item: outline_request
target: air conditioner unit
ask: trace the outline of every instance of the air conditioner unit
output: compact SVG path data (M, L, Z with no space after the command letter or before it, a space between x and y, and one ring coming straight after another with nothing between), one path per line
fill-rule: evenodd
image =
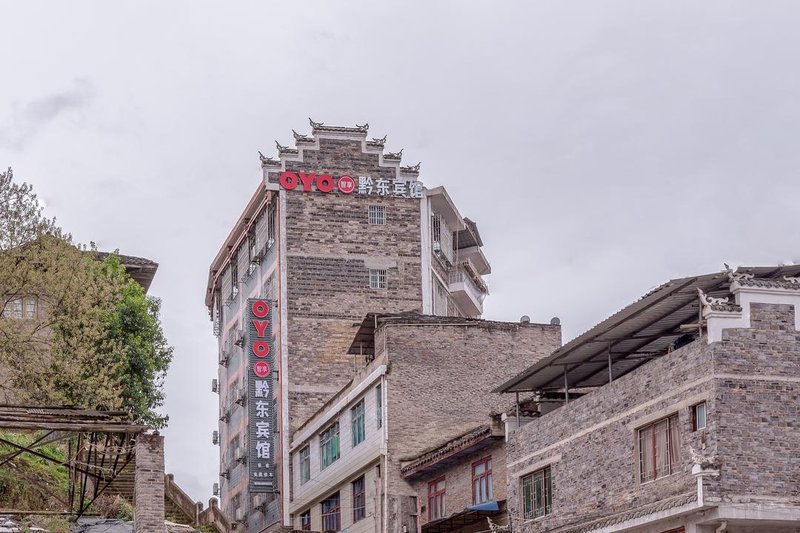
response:
M434 252L441 252L441 245L439 241L433 241L432 247Z
M221 422L228 423L230 419L230 413L227 411L226 411L222 413L219 419Z
M229 356L227 352L223 351L220 355L219 361L219 365L226 367L228 366L229 358Z
M237 391L235 402L235 403L241 406L244 406L246 402L247 392L244 386Z
M229 472L227 469L221 472L220 472L219 476L225 479L229 479Z
M213 393L219 393L219 384L218 379L212 379L211 384L211 389Z
M219 443L219 432L215 430L215 431L212 432L212 444L214 445L218 445Z
M236 510L235 516L237 522L243 522L245 518L245 510L242 506Z
M219 483L213 483L212 488L212 495L215 496L219 496L220 489L219 487Z
M247 461L247 457L244 448L240 446L236 448L235 453L235 457L237 462L241 464L245 464Z
M242 330L238 330L236 334L236 341L235 339L234 343L236 346L241 347L244 345L244 334Z
M267 243L267 249L270 249L275 243L275 239L271 238L270 238Z

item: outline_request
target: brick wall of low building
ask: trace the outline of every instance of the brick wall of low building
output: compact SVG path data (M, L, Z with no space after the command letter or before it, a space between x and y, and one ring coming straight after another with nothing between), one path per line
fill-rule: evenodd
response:
M455 463L414 478L411 484L416 492L420 508L419 523L423 525L429 522L430 511L428 499L428 491L429 483L444 476L446 485L446 495L445 516L460 512L473 504L472 471L472 466L474 462L490 457L492 461L492 500L502 500L506 498L506 465L505 442L501 439L484 449L459 457ZM483 519L478 530L488 530L487 522ZM505 523L504 517L495 517L494 522L501 524Z
M516 530L536 532L569 529L591 521L664 502L678 496L696 494L696 481L691 472L694 455L721 458L720 478L704 477L705 503L725 501L797 501L800 470L799 430L796 421L800 412L800 397L797 377L800 373L800 336L794 329L793 311L786 306L752 306L752 328L725 331L723 341L708 345L706 337L652 361L603 387L529 423L513 433L508 444L509 511ZM680 437L679 454L671 475L646 483L640 482L637 429L672 414L678 415ZM521 497L522 477L547 465L552 469L552 514L533 520L524 521ZM694 431L691 408L703 400L707 406L707 428Z
M135 448L136 458L134 492L134 533L162 533L166 532L165 519L164 448L164 438L156 433L151 435L141 434L137 436Z
M291 297L287 303L288 322L290 425L294 430L321 405L320 399L328 398L353 377L354 370L362 367L364 362L346 354L356 330L354 326L368 312L393 312L422 309L420 199L371 196L346 195L335 190L331 193L303 192L301 188L281 192L286 198L286 246L288 290ZM302 162L286 161L286 171L322 173L392 179L398 177L396 168L379 166L379 154L363 152L361 141L321 138L319 150L304 148ZM369 289L369 268L387 269L387 289ZM368 205L386 206L386 225L369 225L368 219ZM270 172L268 180L277 183L279 172Z
M766 304L752 304L751 309L751 328L728 330L723 334L723 341L716 344L715 373L719 376L715 393L716 410L709 409L708 417L717 435L718 449L721 458L720 477L711 493L728 501L763 499L778 501L789 500L800 506L800 333L794 329L794 308L786 305Z
M394 324L380 327L375 342L380 346L385 342L390 369L387 378L387 420L389 435L387 466L388 486L388 532L399 533L408 522L408 513L412 512L407 498L417 496L416 489L400 477L400 464L467 432L486 423L489 414L510 406L514 399L490 392L500 383L556 349L561 343L560 327L549 325L504 323L483 321L445 325Z

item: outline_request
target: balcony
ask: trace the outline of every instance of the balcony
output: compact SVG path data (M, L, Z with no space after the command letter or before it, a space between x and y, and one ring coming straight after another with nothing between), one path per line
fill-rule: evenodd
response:
M460 263L457 268L452 271L449 276L449 290L453 299L462 311L470 317L476 317L482 314L483 306L483 302L488 292L488 288L475 267L469 260Z

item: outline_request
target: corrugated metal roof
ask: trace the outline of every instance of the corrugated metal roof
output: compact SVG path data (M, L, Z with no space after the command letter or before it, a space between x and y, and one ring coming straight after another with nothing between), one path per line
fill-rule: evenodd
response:
M711 296L725 298L731 296L727 271L674 279L650 291L639 300L603 321L497 388L494 392L511 392L564 390L566 381L569 388L581 388L601 386L609 382L609 355L611 360L611 376L614 380L654 358L666 354L675 341L685 335L692 333L692 329L680 326L698 323L700 316L698 289ZM800 272L800 265L764 267L739 267L738 273L748 272L761 279L780 279L784 276L797 276Z

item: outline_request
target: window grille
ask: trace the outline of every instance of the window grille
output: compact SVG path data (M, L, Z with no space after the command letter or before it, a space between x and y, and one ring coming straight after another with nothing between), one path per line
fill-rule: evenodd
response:
M340 497L338 492L333 495L323 500L321 505L322 511L322 531L341 531L340 506Z
M301 531L311 531L311 514L309 509L300 515Z
M377 427L379 430L382 426L383 414L382 403L382 386L379 384L376 388L376 411Z
M275 204L274 200L269 203L267 208L268 240L274 243L276 232L276 213Z
M363 476L352 482L352 494L353 516L353 522L356 522L366 517L365 481Z
M534 472L522 478L522 489L524 517L526 520L536 518L550 514L552 511L552 479L550 466Z
M235 298L238 294L239 290L238 285L239 282L238 277L238 270L237 255L239 254L234 254L231 259L230 271L231 273L231 298Z
M368 220L370 225L386 225L386 210L385 206L381 205L369 205L368 210Z
M369 269L369 280L371 289L387 289L387 271L384 269Z
M449 266L453 264L453 241L452 232L443 218L437 214L433 214L431 221L432 245L434 254Z
M351 409L351 414L352 444L353 448L365 440L365 402L363 399Z
M307 446L300 450L299 455L300 484L301 485L310 480L310 448Z
M320 434L320 449L321 469L324 469L338 459L340 454L339 431L339 423L335 422Z

